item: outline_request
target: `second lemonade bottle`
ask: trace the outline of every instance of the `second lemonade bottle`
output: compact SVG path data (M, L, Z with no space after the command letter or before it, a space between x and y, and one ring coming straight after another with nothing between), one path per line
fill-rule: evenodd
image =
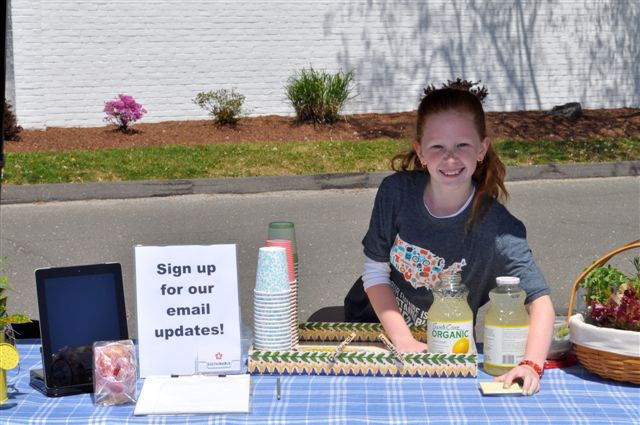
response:
M489 291L490 306L485 318L484 337L484 369L486 373L496 376L504 374L524 360L528 333L529 317L524 305L527 293L519 286L520 281L518 277L503 276L496 279L497 287Z

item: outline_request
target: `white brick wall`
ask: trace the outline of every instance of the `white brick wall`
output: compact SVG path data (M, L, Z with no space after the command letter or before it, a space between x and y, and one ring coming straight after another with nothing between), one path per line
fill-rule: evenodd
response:
M149 112L141 122L200 119L208 116L191 101L198 92L218 88L235 88L246 96L246 105L252 115L293 114L284 94L284 83L294 71L311 64L320 70L356 69L357 95L347 106L347 113L414 110L424 85L458 77L482 81L489 89L487 110L547 109L569 101L580 101L586 108L640 106L640 2L636 0L406 0L300 1L92 0L11 0L10 56L8 76L15 92L15 110L20 124L27 129L55 126L101 126L104 102L119 93L132 94Z

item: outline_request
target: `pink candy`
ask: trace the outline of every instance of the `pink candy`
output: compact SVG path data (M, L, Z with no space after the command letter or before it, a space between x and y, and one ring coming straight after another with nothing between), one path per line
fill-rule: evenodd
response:
M136 399L137 367L134 343L130 339L120 341L101 341L94 343L93 349L94 369L94 382L95 404L100 405L115 405L135 403Z

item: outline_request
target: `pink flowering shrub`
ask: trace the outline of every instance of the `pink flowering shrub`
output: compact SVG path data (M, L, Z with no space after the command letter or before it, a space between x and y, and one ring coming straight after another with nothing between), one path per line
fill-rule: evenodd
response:
M107 122L112 122L118 126L118 130L125 132L128 130L128 125L142 118L147 111L143 108L141 104L137 103L132 96L121 94L119 94L117 100L109 101L105 103L104 111L107 115L103 120Z

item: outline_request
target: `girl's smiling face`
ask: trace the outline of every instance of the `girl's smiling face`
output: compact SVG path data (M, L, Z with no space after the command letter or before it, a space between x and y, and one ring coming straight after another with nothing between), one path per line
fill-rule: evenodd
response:
M472 113L451 110L434 114L426 118L420 142L414 142L414 147L421 162L427 169L431 177L430 182L443 188L465 188L471 184L471 179L476 168L477 162L483 160L489 146L489 138L481 139L475 127Z

